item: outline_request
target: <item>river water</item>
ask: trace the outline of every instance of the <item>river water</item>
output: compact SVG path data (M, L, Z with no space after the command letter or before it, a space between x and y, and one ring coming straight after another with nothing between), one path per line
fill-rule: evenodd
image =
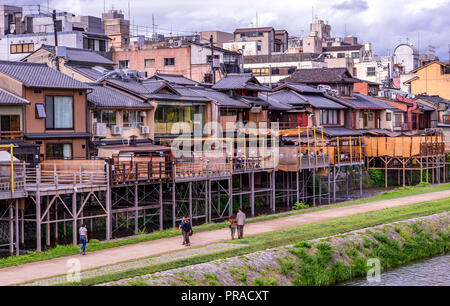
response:
M363 279L354 280L342 283L341 285L350 286L450 286L450 255L444 255L402 267L386 272L381 274L381 282L378 283L374 282L368 282L365 278Z

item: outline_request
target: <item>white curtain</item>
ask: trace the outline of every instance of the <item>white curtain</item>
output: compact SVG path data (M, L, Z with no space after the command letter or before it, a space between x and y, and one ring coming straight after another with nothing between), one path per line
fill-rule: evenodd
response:
M62 129L66 128L71 129L73 128L73 108L72 97L62 97L54 96L54 112L55 116L54 120L55 124L55 128Z

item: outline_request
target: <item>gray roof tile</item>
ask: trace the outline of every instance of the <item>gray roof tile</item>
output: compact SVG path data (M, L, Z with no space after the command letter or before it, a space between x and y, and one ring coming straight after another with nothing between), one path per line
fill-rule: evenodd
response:
M121 93L116 90L106 87L101 84L96 84L90 83L89 86L92 90L92 92L88 94L87 99L91 106L98 108L118 108L145 109L150 109L154 106L145 102L141 99L132 97Z
M285 79L281 80L284 82L291 83L305 83L309 84L330 83L350 83L359 82L359 80L353 79L351 75L346 68L315 68L311 69L297 69L295 72Z
M101 55L93 51L87 49L73 48L68 48L67 46L66 51L67 55L66 60L73 63L85 63L97 65L106 65L115 66L116 63ZM55 52L55 47L47 45L42 45L42 48L54 54Z
M0 89L0 105L18 105L29 104L30 102L18 96L8 92L2 89Z
M202 87L195 87L197 88L192 88L191 90L196 92L203 96L204 96L214 101L220 105L221 106L240 108L249 108L251 107L247 104L243 102L233 98L226 94L221 92L206 88Z
M148 80L164 80L172 84L183 85L195 85L200 84L197 82L187 78L182 75L167 74L159 73L155 73L154 75L147 79Z
M0 73L3 73L23 83L26 87L49 88L72 89L88 89L87 85L56 70L49 67L46 64L38 63L16 62L8 61L0 61Z
M212 88L219 90L227 90L248 89L262 91L272 91L268 87L262 86L253 75L240 73L241 74L229 74L225 77L218 81Z

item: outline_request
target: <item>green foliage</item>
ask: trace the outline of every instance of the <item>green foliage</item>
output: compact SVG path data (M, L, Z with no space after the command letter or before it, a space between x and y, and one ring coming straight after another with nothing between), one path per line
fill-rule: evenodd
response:
M227 250L180 259L164 263L150 265L125 271L115 272L84 279L77 283L63 284L66 285L85 286L99 284L153 273L211 261L226 258L239 256L280 246L292 244L303 241L326 237L373 226L423 216L439 213L450 210L450 204L447 199L439 200L370 212L352 216L311 224L304 225L292 228L252 236L241 239L246 244L238 249ZM352 278L361 275L367 269L365 260L361 261L359 257L352 260ZM361 247L363 254L370 254L378 245L375 239L364 238L364 242ZM295 247L288 250L299 258L309 258L306 247ZM448 250L448 233L437 233L442 241L446 240ZM234 267L229 271L236 276L240 278L238 269ZM402 227L400 232L412 232L408 227ZM293 268L290 272L296 272ZM369 232L366 236L371 237ZM0 261L0 266L4 263ZM299 266L295 263L294 267Z
M312 244L308 242L304 241L301 241L296 243L295 242L294 247L299 248L308 248L308 249L312 247Z
M382 187L385 185L385 181L382 170L378 169L369 169L369 175L371 184L374 185L378 187Z
M295 210L300 210L309 208L309 205L304 203L301 201L302 202L297 202L293 205L292 209Z

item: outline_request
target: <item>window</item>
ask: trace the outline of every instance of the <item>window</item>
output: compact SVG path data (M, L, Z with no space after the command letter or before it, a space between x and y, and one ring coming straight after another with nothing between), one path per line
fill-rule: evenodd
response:
M262 50L261 45L258 44L257 49L257 51L261 51Z
M345 58L345 53L337 53L337 58Z
M207 83L212 83L212 74L210 73L206 73L204 76L204 82Z
M130 60L119 60L119 68L122 69L128 69L130 68L129 61Z
M394 127L401 127L402 125L402 115L400 114L395 114L394 117L395 121L394 119Z
M212 59L211 61L211 55L207 55L207 63L211 63ZM216 59L220 59L220 56L218 55L214 55L215 60Z
M45 107L46 119L46 129L73 129L73 98L68 96L46 96L46 103Z
M72 144L47 143L49 144L46 144L46 158L49 159L72 159Z
M376 71L375 67L367 67L367 76L374 76L376 75Z
M35 115L36 114L35 118L38 119L42 119L46 118L46 114L44 106L44 104L38 104L34 105L36 106L36 111Z
M339 119L338 110L320 110L320 120L322 125L334 125L339 124Z
M388 112L386 114L386 121L391 121L392 119L392 113Z
M4 131L2 132L9 131L20 131L20 116L18 115L1 115L0 118L0 131Z
M258 76L268 76L269 74L269 68L253 68L252 71L253 75Z
M351 96L351 86L341 86L340 89L340 95L343 96Z
M155 59L144 59L144 64L145 68L155 68Z
M25 43L23 44L11 44L10 47L10 52L11 54L28 53L34 52L34 44L32 43Z
M94 118L95 122L106 123L108 127L110 127L114 125L116 125L116 111L112 110L103 110L99 111L95 111L94 114Z
M129 127L136 128L143 124L144 121L140 111L136 111L134 110L132 111L123 111L123 117L122 115L123 122L123 126L125 127Z
M100 40L99 43L99 51L104 52L106 51L106 41L102 40Z
M280 69L278 68L272 68L271 70L271 74L274 75L280 75Z
M351 55L352 58L359 58L360 54L359 52L352 52Z
M356 77L357 75L357 68L353 68L353 76Z
M164 65L167 66L174 66L175 64L175 58L164 58Z

